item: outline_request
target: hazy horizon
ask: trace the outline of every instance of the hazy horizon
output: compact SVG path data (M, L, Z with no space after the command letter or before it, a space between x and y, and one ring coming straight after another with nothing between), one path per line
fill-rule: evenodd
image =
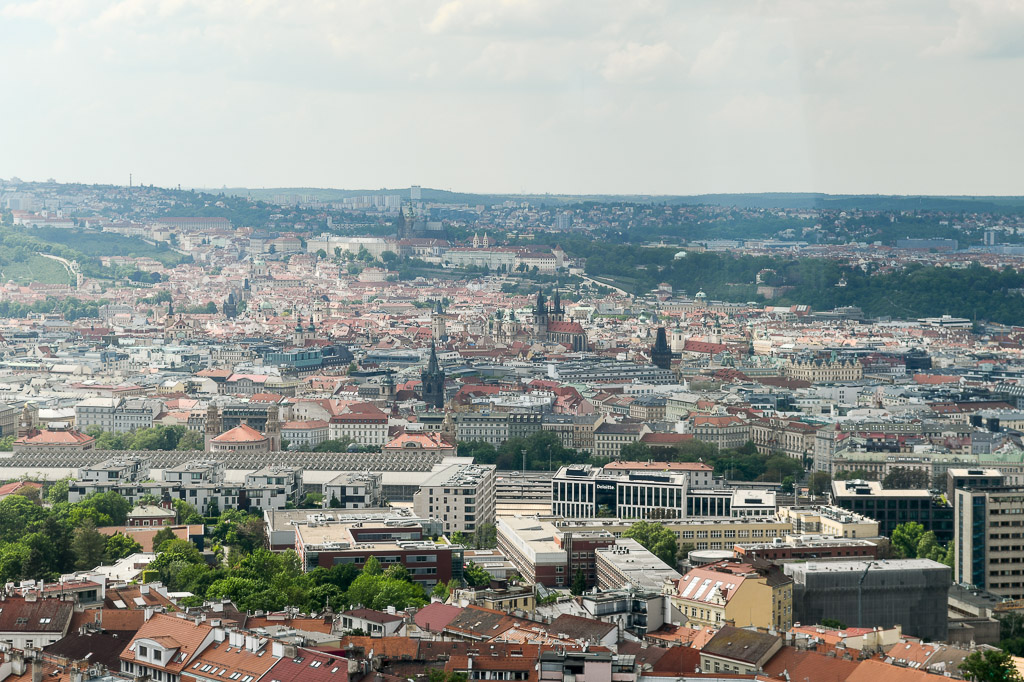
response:
M881 1L801 0L675 3L655 0L631 3L483 0L288 3L181 0L13 0L0 4L0 55L9 66L0 76L7 99L0 136L0 177L125 185L131 172L135 183L202 188L407 188L411 185L475 194L692 196L706 194L821 193L845 195L1014 196L1024 194L1018 167L1024 148L1024 91L1016 85L1024 74L1024 3L1019 0Z

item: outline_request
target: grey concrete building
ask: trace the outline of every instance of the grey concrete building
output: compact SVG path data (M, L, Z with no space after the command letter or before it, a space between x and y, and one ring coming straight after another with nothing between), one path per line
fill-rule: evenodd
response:
M794 621L810 624L819 623L824 619L836 619L850 626L878 626L886 628L900 624L904 633L934 641L944 641L947 636L947 598L951 581L951 568L928 559L904 559L873 561L814 561L784 564L783 571L793 579Z

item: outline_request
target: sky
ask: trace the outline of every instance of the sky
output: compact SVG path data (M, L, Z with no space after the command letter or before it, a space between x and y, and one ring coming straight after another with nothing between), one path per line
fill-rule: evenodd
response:
M1024 0L131 0L0 0L0 177L69 182L137 183L190 187L268 187L401 188L415 184L469 193L681 194L778 191L902 194L1024 194Z

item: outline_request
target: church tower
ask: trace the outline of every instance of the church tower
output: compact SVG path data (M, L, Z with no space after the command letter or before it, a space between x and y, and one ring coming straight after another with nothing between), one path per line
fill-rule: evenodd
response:
M534 314L534 335L537 340L546 340L547 336L548 323L549 319L547 306L543 293L539 290L537 296Z
M435 342L443 342L448 340L446 324L446 316L443 309L441 300L437 299L431 318L431 325L432 337Z
M671 369L671 350L667 342L666 331L664 327L657 328L657 334L655 342L652 348L651 355L652 364L662 369Z
M207 414L204 427L205 435L205 449L209 452L212 440L221 434L221 422L218 408L212 402L207 409Z
M436 344L432 340L430 356L427 368L421 374L421 397L428 406L438 409L443 409L445 401L445 372L440 368L436 353Z
M556 288L554 295L552 308L550 317L552 321L564 321L564 310L561 303L559 288Z
M276 452L281 450L281 423L279 419L279 409L277 405L271 405L267 411L267 418L265 430L265 435L269 441L269 447L271 452Z

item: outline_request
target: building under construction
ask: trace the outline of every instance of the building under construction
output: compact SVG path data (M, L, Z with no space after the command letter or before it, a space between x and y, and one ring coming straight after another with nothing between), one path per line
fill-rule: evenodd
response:
M889 627L900 624L904 633L933 641L944 641L947 636L947 601L952 569L929 559L903 559L898 560L846 561L810 561L803 563L786 563L783 567L785 573L793 578L794 621L806 624L816 624L825 619L836 619L849 627Z

